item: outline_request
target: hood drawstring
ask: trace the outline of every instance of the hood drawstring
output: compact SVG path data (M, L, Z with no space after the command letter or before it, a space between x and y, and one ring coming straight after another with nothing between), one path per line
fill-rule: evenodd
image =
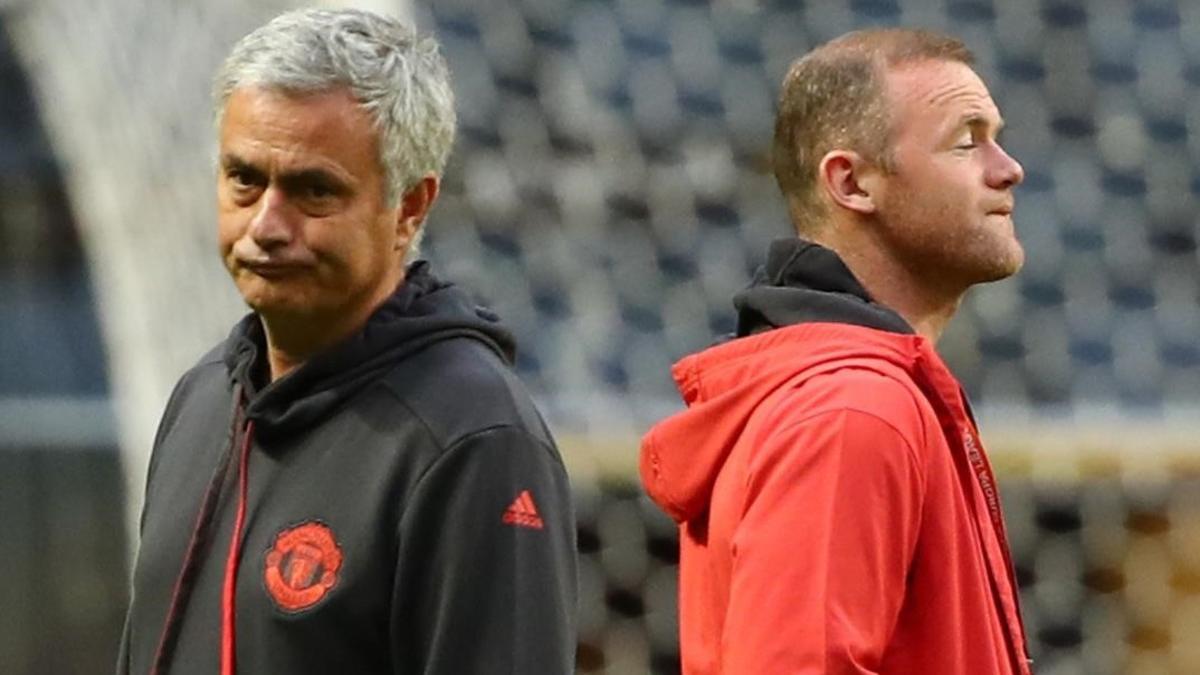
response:
M248 466L250 450L253 442L254 422L249 420L246 425L238 465L238 501L233 531L227 555L222 595L221 651L220 670L221 675L236 675L236 583L246 511L248 486Z
M234 386L232 422L230 440L228 445L218 461L204 494L178 576L174 585L171 598L150 671L150 675L165 675L168 671L176 644L183 614L194 588L195 577L204 553L208 545L215 513L227 476L244 418L243 388L239 384ZM244 503L239 503L239 510L244 509ZM243 455L247 446L248 442L243 445Z

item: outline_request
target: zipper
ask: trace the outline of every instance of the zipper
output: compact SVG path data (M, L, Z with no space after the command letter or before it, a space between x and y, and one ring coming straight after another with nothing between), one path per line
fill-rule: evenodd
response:
M980 441L972 413L960 386L952 389L959 396L958 401L968 418L963 425L951 408L950 389L942 390L936 380L937 372L929 372L917 362L914 370L921 375L918 386L925 390L928 399L934 406L963 484L975 487L965 495L982 551L994 601L999 612L1001 627L1005 635L1014 672L1023 675L1031 673L1032 661L1028 655L1027 639L1021 614L1019 593L999 502L998 486ZM989 530L999 552L1000 561L995 561L988 535ZM1001 586L1006 581L1012 603L1007 603ZM980 500L988 515L980 514Z

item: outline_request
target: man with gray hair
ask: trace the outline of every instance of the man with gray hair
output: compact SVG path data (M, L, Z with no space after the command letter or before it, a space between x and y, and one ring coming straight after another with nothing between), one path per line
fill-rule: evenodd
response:
M568 673L574 670L576 582L574 520L565 470L549 432L511 367L514 349L511 335L459 290L435 277L424 260L404 266L416 248L454 138L455 119L447 69L435 43L396 21L361 11L306 10L284 14L242 39L215 78L220 157L217 180L219 250L232 279L252 311L176 385L156 435L147 483L132 595L117 673L421 673Z

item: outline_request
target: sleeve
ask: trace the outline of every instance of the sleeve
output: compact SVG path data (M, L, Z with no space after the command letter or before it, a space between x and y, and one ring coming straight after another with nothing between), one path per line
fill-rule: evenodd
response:
M574 672L578 592L575 523L567 475L557 453L550 445L519 428L505 426L476 433L453 446L421 478L406 506L400 522L398 557L391 618L395 672L410 675L570 674Z
M147 465L146 478L143 486L142 507L139 513L138 528L138 546L140 550L140 539L144 529L147 509L151 491L151 487L157 468L159 456L159 450L166 435L178 414L179 407L189 372L177 381L169 397L162 416L159 421L150 451L150 455ZM133 595L136 591L131 580L129 604L126 608L124 623L118 649L116 669L117 675L128 675L130 671L130 649L133 615Z
M733 536L733 568L722 658L725 672L859 675L877 672L905 596L906 579L919 528L923 495L923 476L909 440L891 424L870 413L841 409L818 414L771 433L752 458L742 517Z
M139 538L144 529L147 508L152 486L160 458L160 449L164 440L178 417L182 400L194 371L189 371L176 382L170 394L157 427L150 451L146 469L146 476L143 486L143 499L138 524L138 530Z

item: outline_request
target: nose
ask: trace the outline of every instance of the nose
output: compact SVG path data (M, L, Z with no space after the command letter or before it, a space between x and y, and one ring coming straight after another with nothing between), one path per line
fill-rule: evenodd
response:
M291 207L282 191L272 186L266 189L258 203L258 211L250 222L249 233L256 245L264 251L285 247L292 241L295 235L294 219Z
M1021 183L1024 178L1024 170L1021 164L1009 154L998 143L994 145L996 150L993 160L993 164L989 173L989 182L992 187L999 189L1009 189Z

